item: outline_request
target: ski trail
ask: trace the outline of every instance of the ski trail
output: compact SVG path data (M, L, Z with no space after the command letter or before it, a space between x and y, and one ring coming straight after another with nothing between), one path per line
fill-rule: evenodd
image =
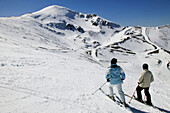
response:
M162 50L163 51L161 47L160 49L160 47L156 45L151 41L150 40L146 32L147 30L147 28L145 27L142 28L142 33L145 38L146 41L155 47L156 47L156 50L160 50L158 51L162 54L163 54ZM167 66L168 62L169 62L167 58L166 57L164 58L165 57L161 57L159 58L164 60L160 60L165 62L161 62L160 66L161 65L165 66L162 68L168 69ZM156 56L155 59L157 59ZM153 55L153 57L154 57L154 56ZM168 71L167 72L168 74Z
M145 27L142 28L142 33L146 41L157 48L158 49L162 49L156 45L152 42L150 40L147 34L146 33L147 28Z
M92 54L91 55L95 60L99 61L102 60L97 57L98 53L98 49L101 48L103 48L109 45L112 45L115 41L115 43L118 42L122 41L125 37L124 36L123 38L124 34L127 34L125 33L132 29L131 27L124 29L123 31L113 35L112 34L108 40L107 40L101 45L96 48L94 48L91 50Z

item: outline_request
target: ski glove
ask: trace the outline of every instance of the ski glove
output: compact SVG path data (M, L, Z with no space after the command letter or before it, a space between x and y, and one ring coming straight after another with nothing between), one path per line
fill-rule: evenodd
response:
M107 82L110 82L110 80L112 77L111 75L107 80Z

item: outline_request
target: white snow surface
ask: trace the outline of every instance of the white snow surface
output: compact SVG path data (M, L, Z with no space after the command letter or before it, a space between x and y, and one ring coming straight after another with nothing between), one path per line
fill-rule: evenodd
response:
M59 6L53 5L31 14L26 14L19 17L0 18L0 113L127 113L159 113L161 111L140 103L134 100L129 104L130 98L126 97L126 102L131 107L127 108L121 107L109 99L99 90L93 95L92 95L102 84L106 82L105 77L107 71L110 64L110 60L114 57L118 58L118 63L123 69L125 71L126 77L123 84L123 89L126 94L132 95L137 85L138 79L142 70L142 64L147 63L154 76L155 81L151 84L150 91L153 104L166 113L170 113L170 56L169 52L170 48L169 40L170 28L166 26L156 28L134 27L123 27L123 26L112 28L102 24L99 22L108 21L98 16L95 16L91 18L85 18L89 14L84 14ZM67 26L69 24L74 25L76 29L79 26L84 29L85 33L82 33L77 30L72 30L50 26L46 25L49 23L61 23L65 21ZM108 83L101 88L108 94ZM98 21L100 25L96 26L92 25L93 21ZM143 94L143 99L147 98Z

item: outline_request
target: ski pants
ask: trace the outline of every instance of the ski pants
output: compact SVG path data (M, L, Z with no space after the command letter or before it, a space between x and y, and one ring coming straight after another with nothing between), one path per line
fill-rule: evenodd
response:
M110 84L109 87L109 92L110 96L114 96L114 93L113 88L115 88L116 87L118 92L120 96L121 101L124 102L125 102L125 98L124 93L122 89L122 83L118 84L116 84L114 85Z
M138 100L142 100L142 96L141 91L144 89L144 92L147 98L147 99L146 103L151 104L151 97L149 91L149 87L145 88L140 87L139 85L137 88L137 96Z

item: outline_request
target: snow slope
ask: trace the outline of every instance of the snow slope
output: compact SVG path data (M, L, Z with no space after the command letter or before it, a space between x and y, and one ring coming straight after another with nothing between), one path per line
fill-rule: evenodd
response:
M126 94L132 95L135 89L140 74L142 70L141 65L146 62L149 64L150 68L154 75L155 80L150 89L153 104L158 107L166 113L170 111L170 59L169 50L170 30L169 26L164 26L155 28L135 27L124 27L104 19L95 14L84 14L59 6L54 5L33 13L27 14L17 17L0 18L0 112L5 113L89 113L122 113L126 112L135 113L143 113L148 112L157 113L161 111L132 100L131 104L129 104L130 108L126 109L113 102L105 96L101 91L97 91L93 96L92 93L98 89L105 81L105 77L111 58L115 57L118 59L118 63L124 70L126 74L126 79L123 85L123 89ZM106 84L103 88L104 92L108 92L108 86ZM126 97L127 103L130 99Z

